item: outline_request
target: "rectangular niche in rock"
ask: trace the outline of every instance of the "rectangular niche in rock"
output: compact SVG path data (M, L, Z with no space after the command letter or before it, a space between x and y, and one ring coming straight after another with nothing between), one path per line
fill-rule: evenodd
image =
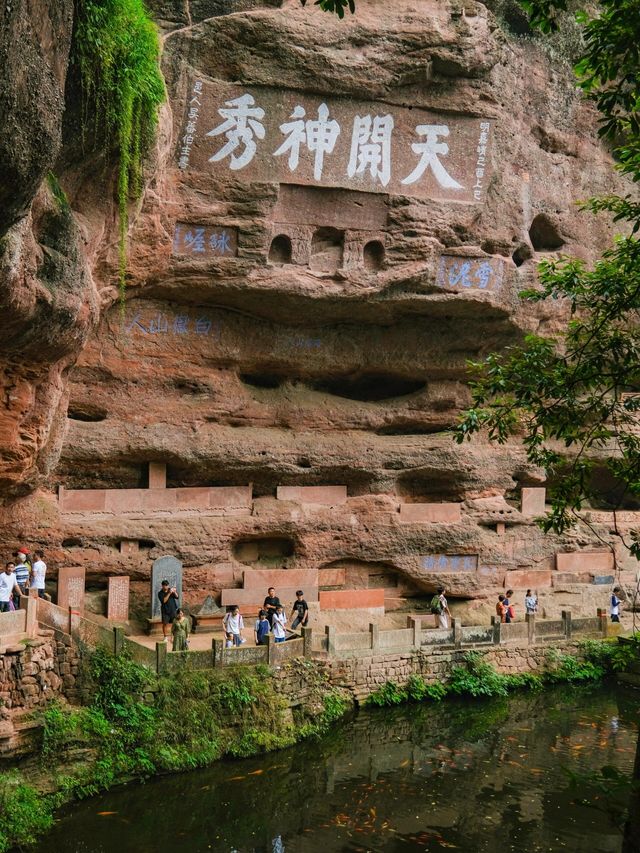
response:
M316 226L332 227L338 229L351 229L377 231L386 228L388 217L387 200L385 196L331 188L308 187L291 184L280 184L278 200L273 211L273 222L297 225L302 224Z
M152 565L151 590L151 620L160 620L161 613L160 608L160 602L158 594L161 589L161 583L164 579L168 580L170 587L175 587L178 594L178 598L180 606L182 605L182 575L183 569L182 562L173 556L168 555L159 558L154 561Z

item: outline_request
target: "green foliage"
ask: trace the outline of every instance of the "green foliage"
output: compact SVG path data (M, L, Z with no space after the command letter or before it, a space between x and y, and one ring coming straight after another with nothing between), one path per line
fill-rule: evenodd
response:
M85 129L90 124L95 139L108 156L114 151L118 164L119 255L120 265L119 278L122 295L125 282L127 255L128 199L138 197L141 191L143 159L155 135L158 108L165 98L164 84L158 65L160 47L157 30L145 7L143 0L76 0L76 18L71 60L78 70L82 91Z
M53 172L49 171L46 176L47 184L61 212L68 213L70 209L68 199L57 178Z
M393 682L388 681L376 691L370 694L366 701L367 705L382 707L387 707L402 704L408 700L408 694L406 690Z
M351 14L355 14L355 0L314 0L314 4L320 7L323 11L335 14L341 19L344 18L346 8L348 8ZM307 0L300 0L302 6L306 5Z
M604 640L586 640L581 643L581 648L586 659L602 669L608 674L620 672L627 670L633 662L640 660L640 633L636 633L630 638L619 639L615 638Z
M555 653L551 650L548 655L548 664L545 674L545 679L551 683L574 683L586 681L597 681L603 679L606 674L606 668L601 664L588 659L580 660L572 655Z
M34 844L40 835L50 829L53 823L53 800L40 794L35 788L26 783L17 771L0 773L0 853Z

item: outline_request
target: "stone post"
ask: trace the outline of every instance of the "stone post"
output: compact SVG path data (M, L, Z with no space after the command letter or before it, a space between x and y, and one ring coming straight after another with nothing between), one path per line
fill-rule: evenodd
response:
M267 634L267 661L269 665L275 665L275 652L276 648L275 639L274 635L271 632Z
M422 631L422 622L421 617L407 617L407 626L413 629L413 639L412 643L413 647L418 649L421 647Z
M166 489L166 464L157 462L148 462L148 487L151 489Z
M303 641L303 657L312 657L312 645L313 629L306 626L302 626L301 630Z
M214 668L221 668L223 665L223 661L224 641L220 639L212 639L212 648L213 662Z
M121 627L113 627L114 641L114 654L117 655L121 654L124 648L124 638L125 640L124 629Z
M69 628L68 633L72 635L78 632L80 628L81 622L81 613L75 608L69 605L68 609L69 617L68 626Z
M564 625L564 635L567 640L571 639L572 633L572 617L571 610L562 610L562 618Z
M525 616L525 621L527 622L528 630L528 644L531 645L535 644L535 614L531 613L527 613Z
M163 642L156 642L156 670L158 674L162 674L166 672L167 664L167 643Z
M456 648L461 648L462 644L462 626L460 620L455 618L452 618L453 641Z
M20 609L26 610L26 614L25 631L28 637L33 638L36 636L38 623L37 618L38 599L27 596L20 596Z
M500 644L501 640L501 622L500 618L496 615L491 617L491 622L493 629L493 644Z
M377 650L379 647L379 627L377 624L369 623L370 641L370 648L373 650Z
M335 655L335 626L325 625L325 633L327 641L327 651L330 656Z
M599 620L600 624L600 631L602 636L606 638L608 631L608 625L607 610L598 607L597 612L597 616Z

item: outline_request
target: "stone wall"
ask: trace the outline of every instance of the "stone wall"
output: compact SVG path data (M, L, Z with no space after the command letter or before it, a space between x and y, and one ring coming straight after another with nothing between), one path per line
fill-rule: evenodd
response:
M0 756L15 756L31 750L31 741L41 724L36 720L30 719L32 712L43 708L55 698L76 699L76 680L79 664L79 654L73 646L69 637L55 637L53 631L41 631L41 636L7 648L0 658Z

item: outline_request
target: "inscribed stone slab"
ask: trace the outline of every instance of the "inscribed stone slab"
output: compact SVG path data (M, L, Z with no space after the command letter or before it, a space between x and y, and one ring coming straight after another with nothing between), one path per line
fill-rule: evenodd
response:
M435 573L448 573L471 572L477 571L478 563L478 555L452 555L432 554L422 557L422 568Z
M57 605L65 609L71 607L81 613L85 612L84 611L85 579L86 572L85 567L63 567L58 570Z
M108 595L107 618L114 621L127 621L129 617L129 595L130 579L128 575L108 577Z
M182 603L182 565L181 561L171 555L166 555L155 560L152 566L151 589L151 618L160 618L160 601L158 597L158 593L161 588L161 581L164 579L168 580L170 587L175 587L180 604Z

